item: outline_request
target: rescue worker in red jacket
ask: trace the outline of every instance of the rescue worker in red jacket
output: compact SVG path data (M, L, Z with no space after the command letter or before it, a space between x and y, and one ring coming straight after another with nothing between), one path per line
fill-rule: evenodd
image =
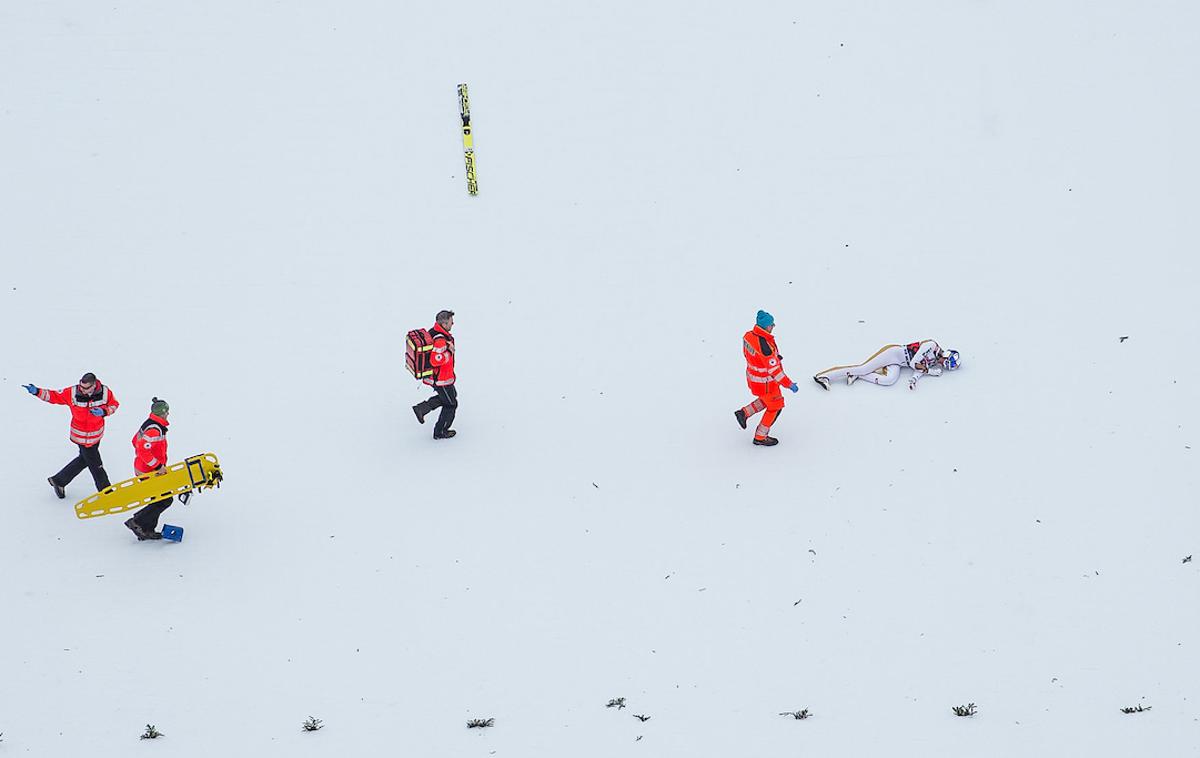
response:
M748 385L755 399L752 403L736 411L735 418L744 430L747 426L747 420L762 411L766 411L756 429L753 441L755 445L770 446L778 444L778 440L768 434L784 407L782 388L786 387L795 393L799 388L784 372L775 339L772 334L775 322L771 314L761 310L757 314L755 327L743 336L743 350L747 365L746 377Z
M131 440L135 452L134 469L138 475L154 472L165 473L168 444L167 440L169 405L166 401L153 397L149 417L142 424ZM161 515L173 502L173 497L145 506L124 523L140 540L161 540L163 535L156 529Z
M412 407L419 423L424 424L426 415L436 409L442 408L433 431L433 439L446 439L456 436L456 431L449 428L454 420L458 404L454 370L455 352L455 341L451 333L454 323L454 311L442 310L436 315L435 324L429 331L433 339L430 361L435 370L433 375L422 380L433 388L436 395Z
M102 491L110 486L109 478L104 468L99 449L99 443L104 433L106 417L116 412L120 404L109 388L98 381L94 373L88 372L83 375L77 385L55 391L39 388L31 384L23 385L29 393L48 403L69 406L71 411L70 440L78 446L79 452L62 470L47 479L59 499L65 498L65 487L85 468L89 469L97 491Z

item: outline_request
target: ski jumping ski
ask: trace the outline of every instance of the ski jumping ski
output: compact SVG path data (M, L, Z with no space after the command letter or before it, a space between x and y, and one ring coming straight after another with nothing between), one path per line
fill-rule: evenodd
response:
M468 193L472 196L477 195L478 189L476 174L468 90L467 83L457 85L462 125L462 134L467 184Z

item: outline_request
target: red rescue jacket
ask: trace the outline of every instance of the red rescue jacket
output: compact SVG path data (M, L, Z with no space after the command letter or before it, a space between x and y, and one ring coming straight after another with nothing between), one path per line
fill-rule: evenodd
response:
M434 326L428 330L433 340L433 348L430 354L430 364L434 370L433 376L422 379L425 384L432 386L454 385L455 379L454 367L455 353L454 337L439 325Z
M749 388L756 397L781 394L781 387L790 387L793 382L784 372L775 340L771 333L756 325L753 329L745 334L743 340L744 356L747 364L746 377Z
M167 452L168 446L166 435L169 422L164 418L150 413L149 418L144 422L132 439L132 444L135 452L134 471L139 474L152 472L167 463Z
M56 391L40 389L37 395L39 399L52 404L69 405L71 410L70 441L89 448L99 443L104 433L106 417L116 412L120 404L108 387L96 382L90 394L86 394L78 385L69 387ZM105 416L94 416L90 410L97 407L105 409Z

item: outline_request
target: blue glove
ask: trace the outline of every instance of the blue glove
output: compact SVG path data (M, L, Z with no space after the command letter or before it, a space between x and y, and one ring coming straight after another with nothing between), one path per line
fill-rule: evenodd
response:
M39 390L37 387L31 384L26 384L28 385L23 385L24 389L25 389L32 395L38 394Z
M100 407L95 407L90 409L90 413L95 416L105 416L106 412L104 408Z
M798 385L794 382L789 386L788 390L789 388L795 394L798 390Z

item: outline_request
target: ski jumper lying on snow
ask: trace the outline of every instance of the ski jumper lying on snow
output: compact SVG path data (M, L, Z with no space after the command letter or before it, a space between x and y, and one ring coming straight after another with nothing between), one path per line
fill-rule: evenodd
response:
M832 381L844 379L849 385L861 378L878 385L889 386L898 381L902 367L906 366L914 370L909 382L909 389L915 390L919 378L926 375L939 376L943 370L956 370L960 365L958 351L941 348L935 340L924 340L903 345L886 345L865 361L857 365L832 367L816 374L813 379L824 389L829 391Z

